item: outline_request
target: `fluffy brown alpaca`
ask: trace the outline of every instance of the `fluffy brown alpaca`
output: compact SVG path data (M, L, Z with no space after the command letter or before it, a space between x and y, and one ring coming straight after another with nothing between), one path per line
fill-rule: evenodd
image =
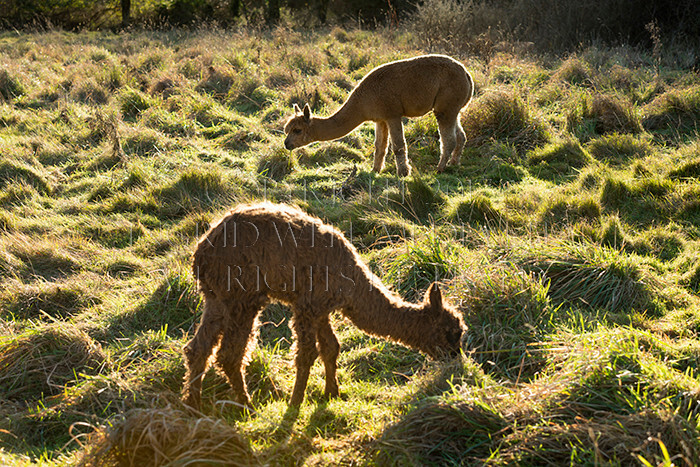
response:
M204 297L204 310L195 336L184 348L187 370L183 392L184 402L196 408L200 406L202 378L216 345L216 364L225 373L239 403L250 406L250 399L244 382L243 369L254 341L256 316L271 299L289 304L293 311L292 327L296 336L296 379L290 403L297 406L302 402L311 367L319 352L325 367L325 396L337 396L336 362L340 347L329 321L329 313L338 309L364 332L391 339L424 352L434 358L458 353L465 326L455 310L445 303L436 282L431 286L422 304L409 304L389 291L364 263L353 246L337 229L292 207L267 203L238 206L212 227L200 240L193 257L193 270Z
M295 113L285 125L285 147L290 150L313 142L337 139L347 134L365 121L375 121L375 149L373 170L378 173L383 169L389 138L396 158L398 176L408 176L411 169L407 159L402 117L419 117L433 110L438 123L441 142L441 155L437 170L442 173L448 163L458 164L466 138L459 121L460 112L472 98L474 86L473 79L461 63L445 55L425 55L409 59L391 62L373 69L359 83L342 106L329 118L319 118L312 115L307 103L302 111L295 103Z

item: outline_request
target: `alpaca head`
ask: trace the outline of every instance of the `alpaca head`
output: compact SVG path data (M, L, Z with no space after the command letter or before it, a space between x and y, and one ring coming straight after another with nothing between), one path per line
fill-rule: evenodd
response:
M423 302L424 312L428 314L432 327L432 339L424 350L429 356L435 359L445 355L452 357L459 355L466 330L466 326L455 308L443 301L442 294L437 283L438 282L434 282L427 291Z
M284 128L284 131L287 136L285 140L285 148L290 150L304 146L314 141L310 134L310 125L313 118L308 103L304 107L302 111L297 104L294 104L295 115L288 120Z

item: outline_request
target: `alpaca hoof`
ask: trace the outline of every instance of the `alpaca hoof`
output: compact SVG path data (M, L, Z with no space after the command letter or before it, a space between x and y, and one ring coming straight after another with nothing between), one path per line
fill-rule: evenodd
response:
M397 168L397 173L399 177L406 177L410 175L411 171L411 167L409 166L400 166L398 167Z

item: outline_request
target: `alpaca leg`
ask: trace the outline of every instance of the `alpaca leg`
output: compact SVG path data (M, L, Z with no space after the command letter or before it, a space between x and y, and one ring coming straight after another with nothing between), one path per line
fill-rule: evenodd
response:
M226 312L224 305L212 295L205 295L204 310L201 320L194 337L184 348L184 353L186 364L186 372L183 390L183 401L188 405L196 409L201 407L201 389L202 379L207 367L207 363L213 349L220 337Z
M337 397L339 393L337 378L336 374L337 366L337 359L340 349L340 345L334 333L327 316L320 323L316 336L321 357L324 363L326 384L324 394L325 397Z
M396 159L397 171L398 176L403 177L408 176L412 170L407 159L405 138L404 137L402 121L399 117L398 119L394 119L387 122L393 150Z
M388 141L388 126L386 122L382 121L377 121L375 127L375 143L374 164L373 171L378 173L383 170L387 151Z
M457 146L457 120L450 117L447 117L441 114L436 114L441 142L441 154L437 169L438 172L443 172L447 164L448 160Z
M296 378L290 404L294 406L300 406L303 400L310 372L311 367L317 356L316 339L316 327L308 310L304 310L305 316L300 313L295 312L293 326L297 341L296 340L297 349L295 358L296 372Z
M464 131L459 120L459 115L457 119L456 132L457 142L451 157L450 161L450 165L458 165L459 161L466 142L466 136Z
M224 371L238 403L248 407L252 407L249 395L247 391L243 374L247 356L254 346L255 329L253 329L256 316L261 306L247 304L232 314L229 321L225 327L217 353L216 360L217 366Z

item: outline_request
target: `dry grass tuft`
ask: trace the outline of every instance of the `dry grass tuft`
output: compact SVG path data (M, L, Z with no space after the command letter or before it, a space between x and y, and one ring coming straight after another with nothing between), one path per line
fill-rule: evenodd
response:
M495 140L506 142L516 147L520 153L545 144L552 138L545 122L531 114L528 106L519 95L512 91L489 93L479 98L469 107L464 116L462 122L466 135L468 146L480 146L490 141Z
M135 409L125 414L124 419L106 428L99 429L93 436L79 465L85 467L121 466L206 465L259 465L247 441L233 428L221 420L207 417L196 418L183 412L169 407L161 409Z
M508 428L507 421L485 404L477 404L465 402L449 403L431 401L412 411L402 420L387 429L378 442L380 448L377 457L378 465L451 465L480 464L488 458L495 433L500 433Z
M6 398L18 398L26 400L35 397L60 394L68 383L79 373L95 373L109 361L100 344L93 340L88 334L72 325L60 323L53 323L26 332L18 336L12 335L3 337L0 341L0 389Z

